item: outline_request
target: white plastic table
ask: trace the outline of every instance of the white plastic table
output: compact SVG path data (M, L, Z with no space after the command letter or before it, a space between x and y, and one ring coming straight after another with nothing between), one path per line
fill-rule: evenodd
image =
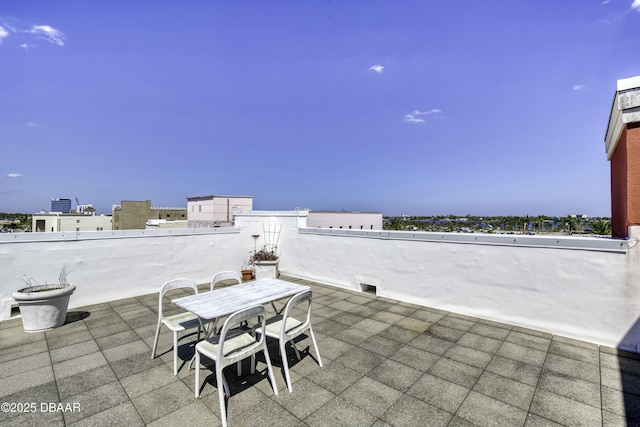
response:
M210 321L248 307L269 303L310 289L310 287L278 279L263 279L225 287L193 295L173 299L172 302L178 306L197 315L203 321Z

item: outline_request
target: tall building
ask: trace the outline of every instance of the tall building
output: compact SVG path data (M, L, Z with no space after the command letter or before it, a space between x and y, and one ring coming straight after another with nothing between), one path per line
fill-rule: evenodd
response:
M51 212L55 212L69 214L71 210L71 199L65 198L53 198L51 201Z

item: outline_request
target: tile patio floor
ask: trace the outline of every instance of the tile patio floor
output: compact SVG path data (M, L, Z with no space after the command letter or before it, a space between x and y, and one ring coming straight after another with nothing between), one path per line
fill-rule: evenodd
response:
M314 288L313 324L324 365L321 369L306 350L298 363L291 351L293 394L287 392L276 345L270 346L280 395L274 396L265 372L267 366L259 360L257 373L238 378L232 368L226 374L232 393L228 408L230 426L387 426L552 426L556 425L609 426L640 426L640 356L544 333L350 291L347 291L289 278ZM0 412L0 425L83 425L220 426L215 376L204 366L200 379L206 379L200 399L193 398L194 370L188 370L186 363L193 353L194 334L180 341L180 375L172 375L171 335L163 328L159 349L161 356L151 361L150 355L156 321L157 294L70 310L65 326L43 333L24 334L20 320L3 321L0 327L0 402L14 404L10 410L26 403L33 413ZM307 337L297 345L307 350L311 341ZM69 412L56 411L58 402Z

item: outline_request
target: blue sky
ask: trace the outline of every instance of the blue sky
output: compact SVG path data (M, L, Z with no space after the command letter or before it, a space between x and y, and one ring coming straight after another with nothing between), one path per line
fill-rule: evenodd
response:
M214 194L254 196L254 209L294 209L380 211L385 214L560 215L583 213L592 216L610 216L610 169L604 150L604 138L617 80L640 75L640 0L334 1L56 1L2 0L0 12L0 212L35 212L49 209L51 197L76 198L105 214L123 200L151 200L153 206L186 206L186 197Z

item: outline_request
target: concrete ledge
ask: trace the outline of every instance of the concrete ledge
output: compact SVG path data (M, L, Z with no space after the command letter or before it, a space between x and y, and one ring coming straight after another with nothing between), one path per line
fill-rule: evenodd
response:
M151 237L200 235L237 234L241 231L235 227L220 227L222 228L158 229L132 230L114 230L86 232L87 231L73 232L4 233L0 234L0 243L31 242L77 241L86 240L118 239L127 238L138 238Z
M314 228L300 228L300 234L312 234L332 236L365 238L385 240L403 240L466 244L546 248L626 253L629 248L629 240L616 239L604 237L583 237L504 234L453 233L396 231L332 229Z

